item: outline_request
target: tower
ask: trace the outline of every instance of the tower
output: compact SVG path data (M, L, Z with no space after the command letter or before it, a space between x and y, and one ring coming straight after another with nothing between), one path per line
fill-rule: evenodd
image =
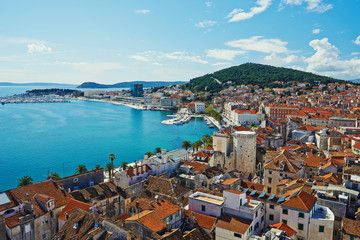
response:
M255 132L247 131L238 131L233 133L233 140L235 156L235 168L239 170L240 171L254 173L256 172L256 134Z

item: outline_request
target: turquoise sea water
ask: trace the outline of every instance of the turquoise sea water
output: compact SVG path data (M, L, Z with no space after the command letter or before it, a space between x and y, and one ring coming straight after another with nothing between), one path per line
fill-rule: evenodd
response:
M80 164L86 165L88 169L92 169L97 163L104 167L108 161L108 156L110 152L116 154L115 166L120 166L122 161L131 162L141 159L145 153L159 147L169 150L180 148L184 140L194 141L198 140L205 134L211 135L214 130L207 127L202 119L194 119L185 125L163 125L160 121L167 119L166 115L170 112L136 110L128 107L115 105L108 103L84 101L73 101L69 103L8 104L0 105L0 170L1 174L0 183L0 191L16 187L18 179L24 175L29 175L36 181L44 180L49 172L58 172L62 176L67 176L73 174L76 167Z

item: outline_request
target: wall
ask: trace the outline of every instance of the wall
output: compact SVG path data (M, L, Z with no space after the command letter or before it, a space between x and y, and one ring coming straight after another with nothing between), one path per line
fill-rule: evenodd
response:
M93 186L98 184L104 182L104 175L103 168L97 170L93 170L88 172L67 177L57 180L57 183L60 184L64 185L64 189L67 190L70 188L71 191L75 190L76 187L80 190L91 186L89 182L93 182Z

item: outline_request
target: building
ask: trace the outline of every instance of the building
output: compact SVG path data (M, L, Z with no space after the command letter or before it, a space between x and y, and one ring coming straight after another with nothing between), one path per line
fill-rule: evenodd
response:
M96 170L88 171L83 173L77 174L59 179L60 180L56 180L57 183L62 186L65 190L70 191L79 190L96 185L100 183L104 182L104 170L105 169L101 168Z
M263 120L264 122L265 118L265 114L257 113L253 110L233 110L231 113L231 119L234 124L239 125L246 125L253 124L260 125Z
M214 195L201 192L197 192L189 196L189 210L195 212L202 214L216 217L220 217L222 212L222 210L224 203L223 197L217 196Z
M143 97L143 84L132 84L131 87L131 97Z

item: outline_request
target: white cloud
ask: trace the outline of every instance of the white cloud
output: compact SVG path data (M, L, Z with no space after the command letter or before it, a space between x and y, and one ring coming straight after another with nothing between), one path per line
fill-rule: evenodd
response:
M206 20L195 24L196 27L198 27L202 28L214 26L217 22L216 21Z
M282 0L280 5L282 8L284 4L293 5L298 5L307 4L307 5L306 9L309 11L321 13L325 12L333 8L333 5L331 4L325 3L326 0Z
M230 65L230 63L228 62L215 62L217 63L213 63L212 66L219 66Z
M177 51L168 53L162 52L151 51L147 51L131 56L130 57L130 58L135 59L139 61L145 61L155 63L157 65L161 64L160 61L165 59L172 60L176 60L193 62L205 64L208 64L208 62L204 60L199 56L192 56L187 53L188 52L182 51Z
M46 46L45 44L41 42L36 42L38 43L32 43L27 45L28 50L28 54L29 53L33 54L31 53L44 52L51 52L52 50L51 48Z
M150 13L150 10L146 9L139 9L135 11L135 13L140 14L146 14Z
M322 39L317 39L310 41L309 45L315 50L315 54L310 57L305 59L304 62L308 64L307 71L313 72L325 75L344 78L351 78L349 77L357 78L360 74L360 59L356 57L349 60L342 60L340 57L340 50L333 45L329 43L328 38L324 38Z
M350 54L352 55L360 55L360 52L354 52L352 53Z
M212 50L207 50L207 56L209 57L216 58L218 59L231 61L232 60L238 55L246 53L245 51L232 50L222 49L210 49Z
M360 45L360 34L353 42L358 45Z
M272 53L272 54L265 57L264 60L270 63L278 66L281 65L286 65L295 62L299 61L299 57L295 55L291 55L283 57L282 57L275 53Z
M208 7L209 7L213 4L212 3L208 1L204 3L206 4L205 5Z
M244 10L240 9L235 9L226 16L226 18L230 18L229 21L230 22L237 22L242 20L249 19L258 14L266 10L271 4L272 0L257 0L256 3L259 6L252 7L249 12L245 12Z
M318 29L313 29L312 32L312 34L318 34L323 30L316 28Z
M290 51L286 48L287 42L282 41L279 39L265 39L264 40L262 36L253 36L253 37L246 39L242 39L226 42L225 44L229 46L239 48L246 51L248 50L251 51L255 51L267 53L284 53Z

